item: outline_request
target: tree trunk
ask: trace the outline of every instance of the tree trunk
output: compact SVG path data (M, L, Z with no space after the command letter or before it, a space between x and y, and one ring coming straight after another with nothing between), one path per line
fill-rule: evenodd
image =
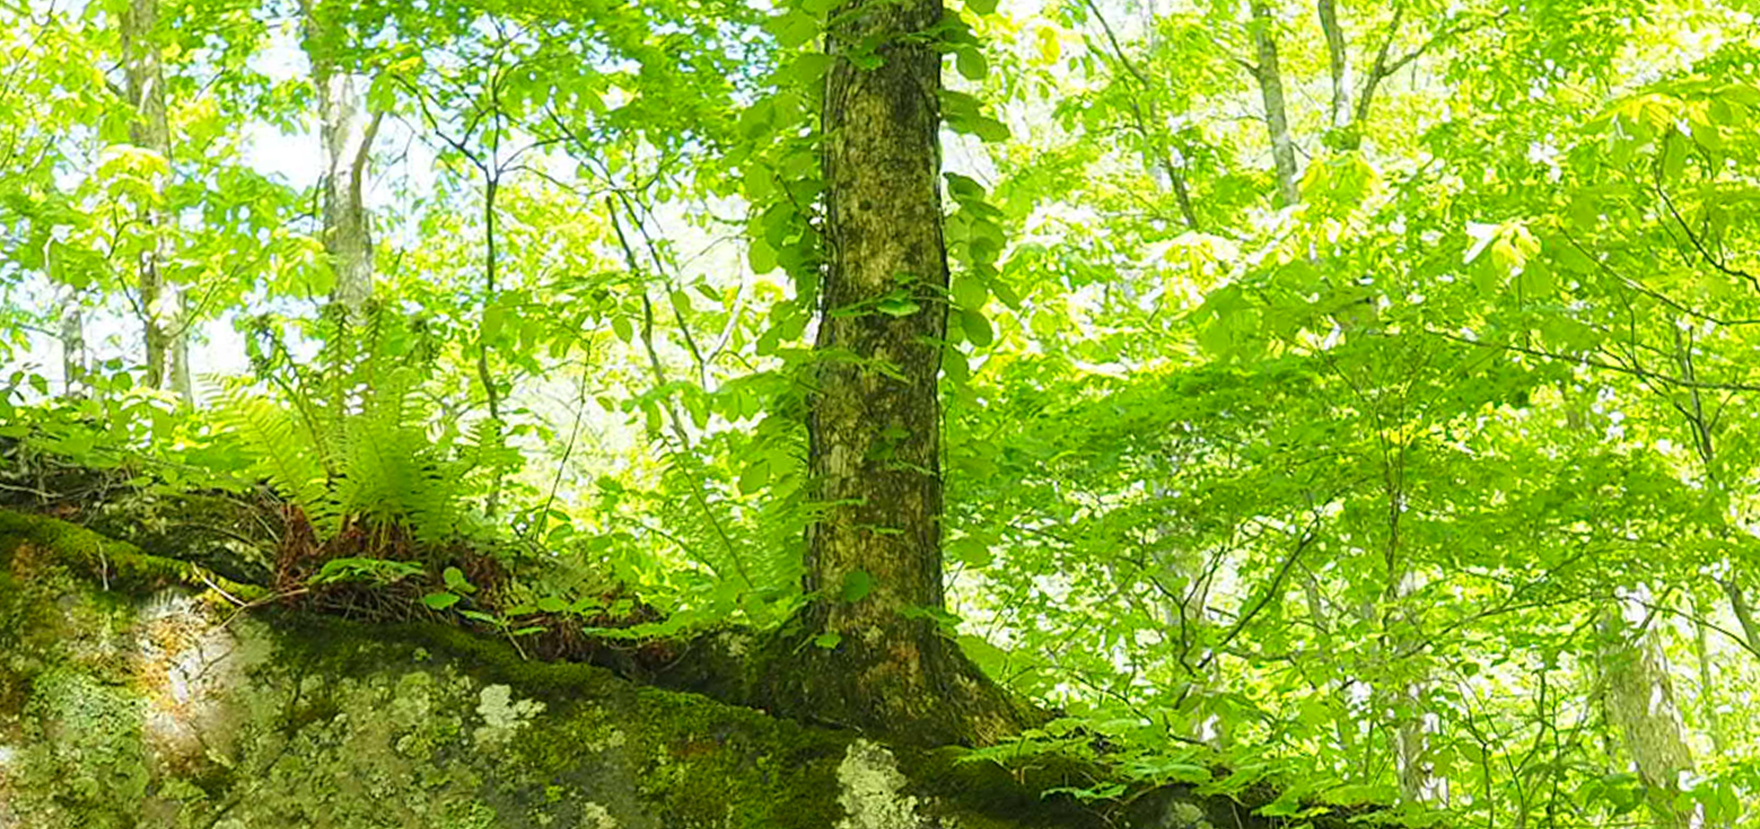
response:
M190 329L193 324L189 317L188 296L181 286L168 284L164 286L168 299L167 305L172 311L172 315L164 321L170 343L169 370L169 387L187 407L196 403L190 366Z
M64 384L63 395L69 398L83 397L89 387L87 376L87 358L83 322L83 311L79 291L68 286L61 294L56 303L56 313L59 320L58 338L62 351L63 380Z
M1374 688L1380 710L1394 712L1391 717L1393 749L1402 802L1445 806L1448 799L1447 781L1436 774L1431 753L1432 718L1425 699L1428 688L1426 677L1384 680ZM1422 583L1409 569L1392 576L1392 582L1382 597L1387 609L1382 618L1382 638L1390 647L1387 655L1414 653L1421 646L1416 637L1418 626L1413 622L1414 605L1412 596Z
M1682 720L1662 646L1654 630L1631 628L1618 605L1610 603L1602 615L1603 633L1606 643L1601 655L1607 682L1607 708L1649 793L1648 803L1657 825L1662 829L1683 829L1694 824L1694 813L1676 808L1673 801L1680 792L1679 775L1693 770L1691 751L1684 738Z
M1273 155L1279 192L1284 207L1299 203L1296 156L1287 118L1287 108L1275 35L1276 22L1266 0L1254 0L1251 4L1252 19L1249 25L1256 51L1255 75L1260 88Z
M308 2L302 4L306 16L305 49L312 63L312 81L318 97L321 141L323 146L323 242L337 277L332 299L343 306L352 325L363 321L364 311L373 294L373 252L368 215L363 201L363 180L380 118L367 114L357 77L340 64L336 56L344 29L336 19L337 5Z
M156 42L159 9L157 0L131 0L120 21L127 96L135 111L129 132L131 144L160 156L169 167L171 152L160 50ZM160 205L142 205L137 216L151 237L148 249L139 256L137 285L145 342L145 384L152 388L166 388L173 378L172 326L178 324L177 292L166 284L162 271L166 242L158 236L168 228L168 218ZM154 188L163 194L166 177L159 177Z
M1720 714L1717 707L1709 638L1709 625L1706 620L1713 610L1708 603L1693 601L1693 607L1695 628L1694 651L1698 672L1698 683L1697 696L1703 721L1702 727L1711 740L1714 753L1722 757L1728 748Z
M1317 13L1327 44L1332 92L1329 126L1333 131L1347 129L1351 123L1352 103L1351 99L1352 85L1349 57L1345 36L1337 15L1336 0L1317 0Z
M782 659L809 664L773 673L771 698L822 719L865 729L880 729L911 743L990 742L1017 729L1019 713L939 629L944 612L941 551L942 489L938 376L946 330L948 273L943 239L938 137L941 57L928 33L943 18L940 0L906 0L895 3L858 2L837 7L828 16L827 51L836 59L828 74L822 118L828 260L822 294L817 383L808 416L813 499L826 510L809 529L805 587L816 594L803 619L811 643L784 644ZM851 56L870 47L880 65L863 69Z

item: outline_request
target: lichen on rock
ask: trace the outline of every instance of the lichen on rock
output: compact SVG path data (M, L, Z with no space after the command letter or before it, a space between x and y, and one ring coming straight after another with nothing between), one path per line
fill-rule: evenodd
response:
M533 718L544 710L544 703L532 699L512 700L512 687L502 684L491 684L482 688L479 694L480 702L476 710L485 723L474 731L474 737L479 746L490 747L505 744L522 728L530 725Z
M899 770L895 757L886 748L859 738L851 743L838 769L840 791L838 799L848 814L837 825L839 829L907 829L921 824L917 813L918 799L903 792L909 781Z

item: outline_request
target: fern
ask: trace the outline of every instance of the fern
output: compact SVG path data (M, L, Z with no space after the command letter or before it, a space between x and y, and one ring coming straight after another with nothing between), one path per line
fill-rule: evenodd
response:
M424 348L405 321L385 311L373 310L363 326L352 327L338 315L327 313L317 329L327 342L312 367L293 360L278 331L260 322L252 355L260 383L230 391L216 413L217 425L241 438L261 474L279 494L303 510L322 539L333 538L351 525L402 528L424 543L440 543L458 534L464 514L464 472L479 460L449 458L450 435L430 435L434 412L422 402L421 388L433 349Z
M241 439L255 461L257 470L282 497L299 506L322 535L334 535L342 526L342 513L329 491L329 449L287 409L270 401L238 390L228 393L214 415L219 426Z
M744 595L758 600L742 602L748 612L777 612L799 596L804 531L809 513L799 482L803 474L804 433L779 419L769 419L751 434L731 431L712 436L698 449L709 457L735 459L766 455L777 461L767 495L754 498L737 496L738 467L704 462L695 454L677 452L662 444L665 460L658 486L644 505L641 513L669 538L674 549L710 574L718 596Z

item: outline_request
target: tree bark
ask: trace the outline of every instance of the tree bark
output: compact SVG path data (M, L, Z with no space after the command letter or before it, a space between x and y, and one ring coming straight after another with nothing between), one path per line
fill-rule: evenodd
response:
M823 285L816 390L809 409L809 460L813 498L825 512L808 530L805 588L815 596L802 617L805 636L778 648L794 668L772 671L770 698L812 716L918 743L989 743L1018 729L1021 712L941 634L938 617L944 615L941 550L943 499L938 378L947 321L948 269L943 237L938 134L941 57L927 33L943 18L941 0L861 1L831 10L826 51L835 58L827 79L822 115L828 261Z
M1334 130L1341 130L1350 126L1352 114L1350 64L1346 40L1337 15L1336 0L1317 0L1317 13L1327 44L1332 92L1329 126Z
M1647 801L1658 828L1681 829L1695 824L1693 811L1677 809L1673 802L1680 790L1679 777L1694 768L1690 749L1685 740L1681 714L1677 705L1673 684L1661 643L1654 630L1629 627L1618 605L1610 602L1603 613L1603 635L1608 643L1601 655L1607 682L1607 708L1649 793Z
M1290 206L1299 203L1296 155L1288 123L1286 99L1283 86L1275 33L1276 21L1266 0L1254 0L1251 4L1252 19L1249 25L1255 47L1257 61L1254 71L1261 93L1282 205Z
M312 63L312 82L318 97L323 163L323 241L337 279L331 298L344 308L351 324L363 323L366 306L373 296L373 253L369 215L364 207L363 183L380 117L369 114L363 100L358 77L341 64L336 55L343 29L336 17L338 6L307 0L302 5L305 16L305 49Z
M193 406L196 401L190 363L190 328L194 326L189 316L188 294L179 286L167 283L164 287L168 300L167 305L171 310L171 317L167 320L168 336L170 343L169 368L169 387L186 406Z
M83 310L79 291L67 286L56 301L56 312L59 319L58 339L62 349L63 397L74 398L84 396L89 386L87 378L87 359L83 320Z
M162 60L156 39L159 11L158 0L130 0L120 22L127 97L135 112L129 131L131 144L164 158L168 170L172 153L165 98ZM176 374L172 340L179 321L179 293L164 280L165 241L160 236L170 224L162 204L149 204L140 207L137 218L146 228L151 239L148 249L139 255L137 285L145 342L145 384L153 389L166 388ZM163 195L168 174L157 178L154 189Z

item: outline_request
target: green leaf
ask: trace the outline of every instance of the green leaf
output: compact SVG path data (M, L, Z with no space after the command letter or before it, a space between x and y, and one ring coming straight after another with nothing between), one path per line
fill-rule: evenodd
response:
M968 340L978 347L982 348L990 346L994 340L994 332L989 321L981 311L971 308L964 308L959 311L960 322Z
M761 458L746 465L742 470L738 479L738 487L741 493L749 495L754 493L761 489L770 481L771 475L770 464L768 458Z
M973 124L973 133L985 142L992 143L998 143L1006 141L1011 137L1011 132L1005 124L994 118L987 116L981 116Z
M921 310L921 306L907 297L897 296L892 296L879 301L876 306L879 311L893 317L902 317L914 314Z
M443 580L449 589L469 594L476 592L477 588L468 581L459 568L449 566L443 570Z
M989 292L983 281L969 276L962 276L955 279L952 287L952 291L955 302L960 308L982 309L988 300Z
M834 61L830 56L820 52L811 52L800 55L795 61L791 70L791 74L795 81L803 86L814 87L823 82L824 75Z
M998 0L965 0L964 7L978 15L988 15L994 13L998 5Z
M871 575L864 570L857 569L846 573L844 577L840 595L845 603L855 603L869 595L874 585Z
M970 567L979 568L988 567L992 562L994 558L989 544L976 536L966 535L952 541L948 544L949 551L961 562Z
M775 36L782 47L792 49L807 43L817 37L821 30L821 23L817 17L799 10L791 10L776 18L772 18L765 26Z
M536 604L537 609L543 612L555 614L567 611L569 607L569 603L559 597L553 596L546 596L539 599Z
M462 599L459 595L449 592L428 593L423 597L423 601L426 606L434 610L444 610L458 603Z
M824 649L834 649L841 643L842 639L841 635L837 633L828 631L820 634L812 640L813 644L818 647Z
M955 57L956 67L962 76L974 82L981 82L987 74L987 62L983 54L976 48L966 48L958 51Z
M497 339L504 324L506 311L505 306L497 302L492 302L484 308L480 332L482 339L486 341L493 341Z
M748 248L748 262L754 274L765 274L773 271L778 267L777 252L762 238L752 240Z

